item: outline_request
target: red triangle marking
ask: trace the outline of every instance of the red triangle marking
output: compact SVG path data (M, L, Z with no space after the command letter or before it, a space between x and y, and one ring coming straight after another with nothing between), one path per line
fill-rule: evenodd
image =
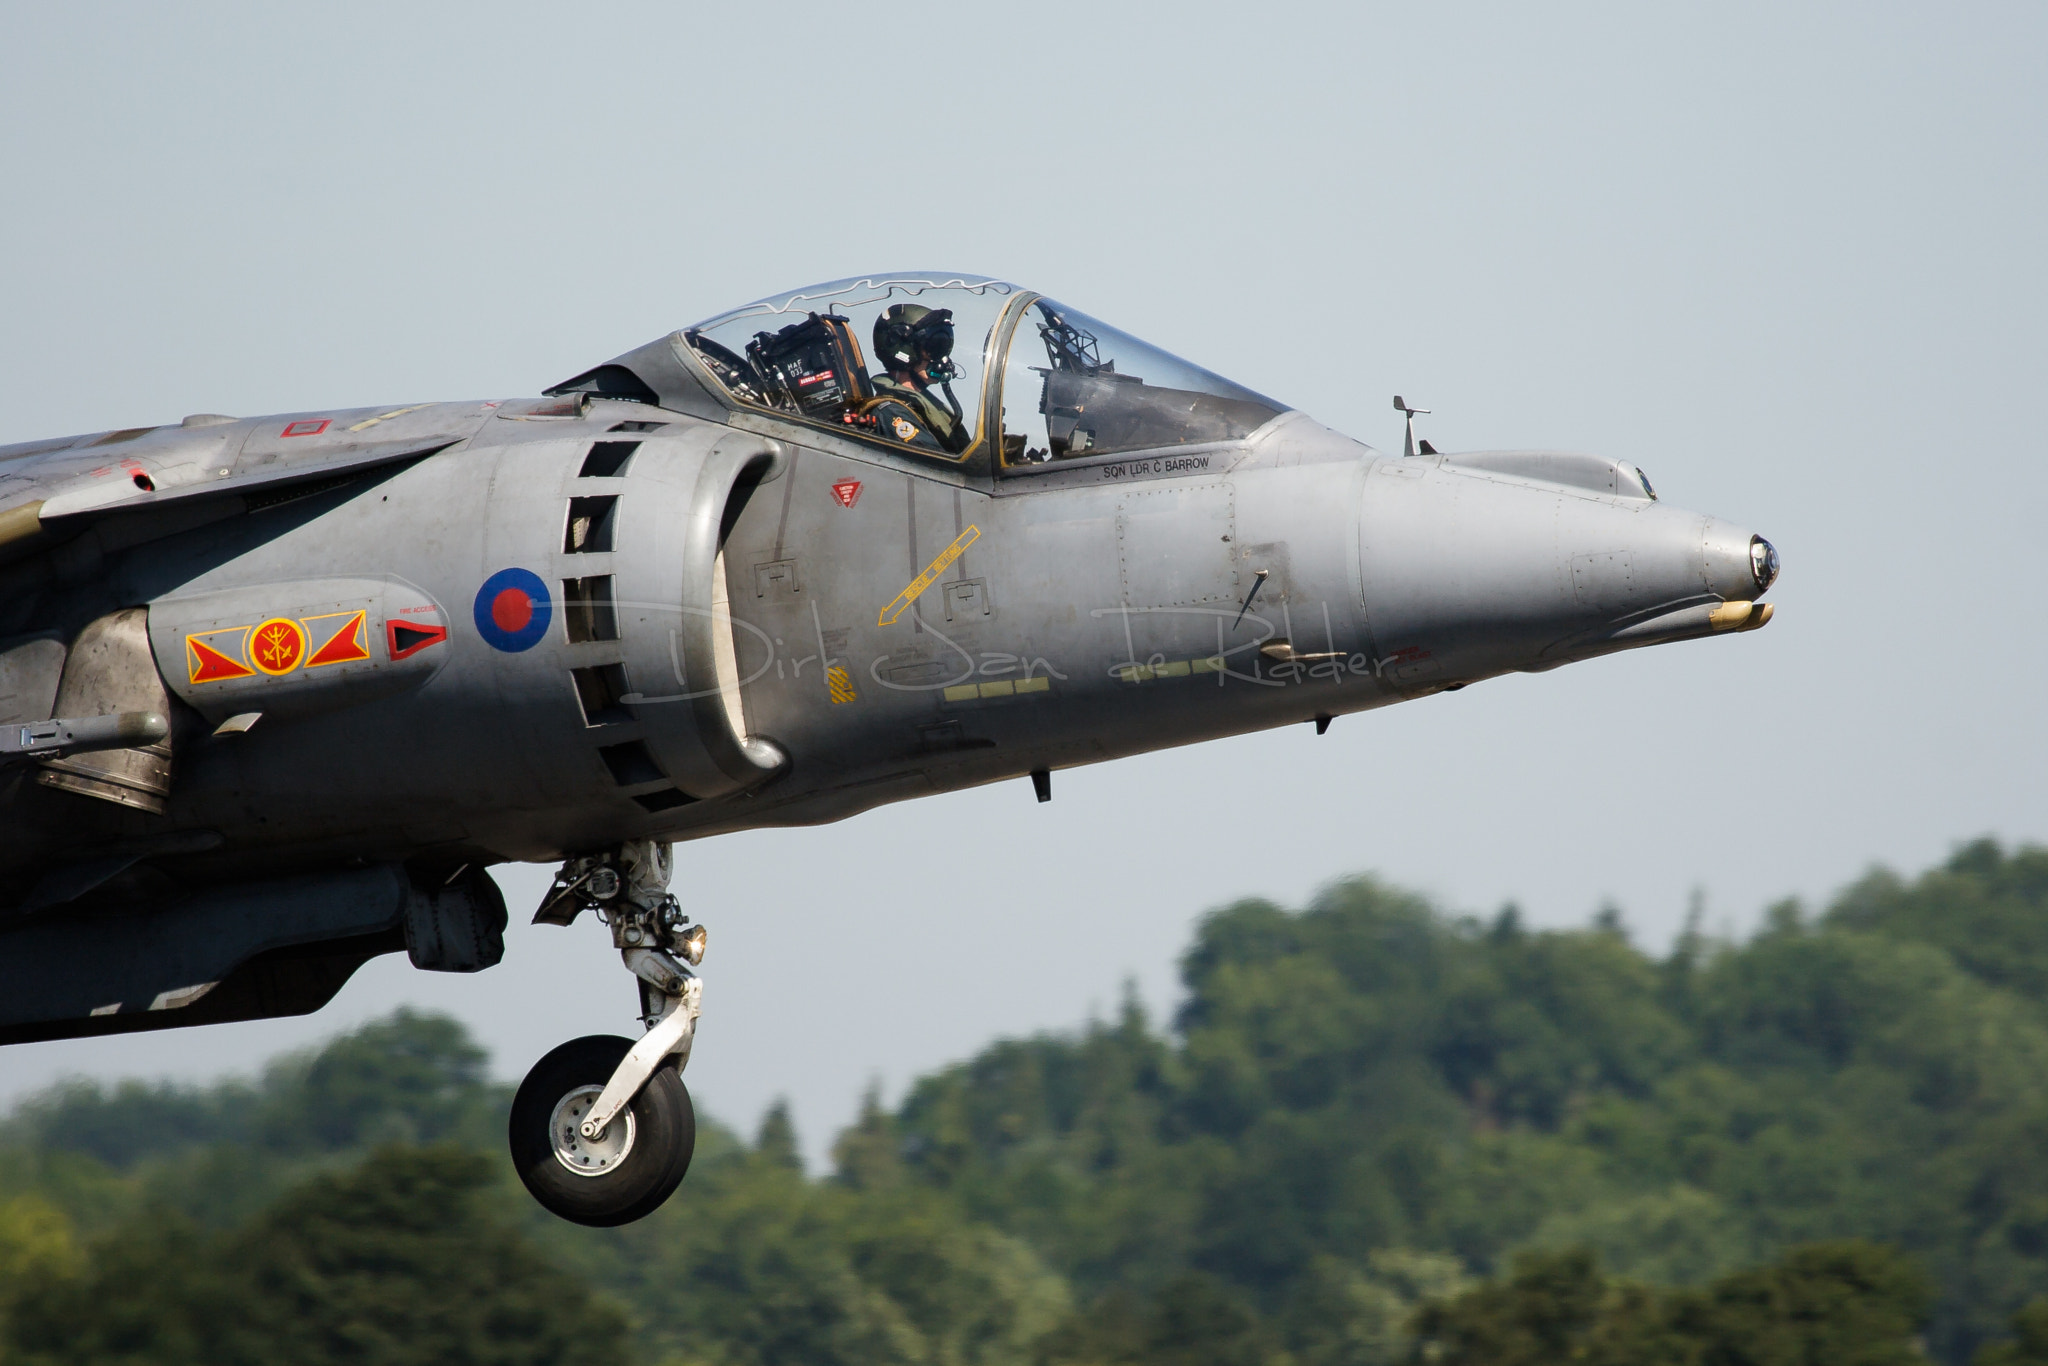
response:
M445 641L448 635L446 625L399 619L387 619L387 655L393 661L401 660L430 646Z
M189 656L189 682L194 684L253 676L254 671L236 659L206 644L198 636L188 636L186 640Z
M831 492L842 507L851 509L858 500L862 486L859 480L843 479L831 485Z
M371 658L366 639L366 611L357 611L324 643L306 663L307 668L338 663L366 661Z

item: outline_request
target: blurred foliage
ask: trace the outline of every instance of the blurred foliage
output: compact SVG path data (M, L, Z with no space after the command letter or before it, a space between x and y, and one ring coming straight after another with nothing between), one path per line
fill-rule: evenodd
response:
M475 1196L493 1179L489 1162L474 1153L451 1147L412 1149L376 1149L350 1172L310 1178L238 1231L210 1235L172 1213L146 1208L100 1243L83 1273L46 1270L31 1277L13 1309L9 1358L25 1363L124 1362L234 1366L281 1362L359 1362L369 1366L537 1366L541 1363L612 1363L626 1350L624 1319L578 1279L549 1265L532 1243L484 1214Z
M1637 949L1613 907L1583 930L1532 932L1512 906L1488 920L1455 917L1368 878L1336 883L1299 911L1247 900L1206 917L1182 963L1186 999L1165 1030L1134 1001L1074 1034L1004 1041L918 1082L893 1110L873 1094L834 1145L830 1174L806 1175L788 1107L771 1107L750 1143L706 1120L690 1179L663 1211L624 1230L584 1230L554 1221L525 1198L500 1155L507 1092L488 1078L485 1053L453 1021L405 1011L273 1064L259 1078L207 1087L69 1084L30 1100L0 1130L0 1363L579 1361L587 1356L691 1366L1390 1366L1399 1362L2048 1363L2048 965L2048 852L1975 842L1918 879L1870 873L1817 913L1788 900L1739 944L1688 932L1662 957Z
M1986 1347L1976 1359L1976 1366L2048 1366L2048 1294L2029 1302L2011 1321L2013 1340Z
M226 1143L284 1156L330 1153L387 1143L489 1142L502 1122L503 1095L487 1079L488 1054L452 1019L402 1009L317 1049L274 1060L258 1083L230 1082L206 1088L124 1081L110 1088L83 1081L60 1086L22 1106L0 1132L0 1143L85 1154L114 1169L129 1169L146 1160Z
M1698 1289L1661 1289L1603 1278L1594 1255L1583 1249L1520 1255L1507 1279L1424 1305L1414 1319L1422 1356L1443 1366L1546 1366L1564 1361L1606 1366L1904 1366L1927 1360L1918 1339L1932 1296L1924 1274L1897 1250L1853 1241L1805 1246L1772 1265L1732 1273Z

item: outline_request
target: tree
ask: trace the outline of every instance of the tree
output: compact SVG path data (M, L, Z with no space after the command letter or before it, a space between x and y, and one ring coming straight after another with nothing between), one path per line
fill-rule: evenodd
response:
M1239 1294L1216 1278L1196 1273L1174 1278L1143 1302L1124 1289L1110 1292L1085 1313L1076 1316L1046 1338L1040 1353L1041 1366L1261 1366L1285 1359L1266 1325Z
M4 1336L17 1300L46 1284L79 1274L83 1258L70 1220L50 1202L34 1194L24 1194L0 1203L0 1338Z
M1937 1288L1921 1329L1929 1355L1952 1366L1969 1361L2048 1279L2048 851L1975 843L1920 878L1873 873L1816 916L1786 901L1743 943L1688 932L1661 963L1611 929L1537 930L1510 911L1483 923L1362 877L1328 886L1302 909L1243 901L1205 918L1182 964L1187 1004L1163 1031L1129 998L1117 1016L1071 1033L1002 1041L916 1082L892 1112L873 1093L834 1147L834 1176L806 1178L785 1109L769 1111L751 1145L706 1121L690 1181L662 1214L630 1230L570 1230L505 1194L506 1206L561 1262L634 1304L642 1350L709 1366L1015 1363L1079 1301L1057 1339L1060 1361L1131 1360L1197 1350L1172 1324L1208 1322L1206 1352L1286 1353L1296 1366L1375 1366L1404 1356L1417 1301L1462 1306L1444 1325L1489 1351L1549 1351L1560 1332L1586 1360L1689 1360L1713 1341L1731 1363L1828 1350L1899 1360L1925 1307L1884 1260L1909 1254ZM272 1216L283 1190L387 1137L436 1137L495 1152L501 1115L476 1045L451 1022L400 1014L272 1068L254 1085L59 1090L24 1108L8 1128L0 1200L33 1193L88 1234L154 1198L211 1230L246 1230ZM121 1264L201 1302L223 1269L217 1236L159 1216ZM167 1324L155 1286L97 1311L100 1323ZM1787 1249L1847 1238L1867 1242L1814 1263L1786 1261ZM1455 1279L1466 1269L1511 1268L1468 1302ZM1996 1351L2030 1352L2032 1326Z
M2048 1366L2048 1295L2032 1299L2010 1322L2015 1337L2012 1341L1989 1345L1976 1355L1973 1366Z
M36 1365L252 1366L278 1362L370 1366L613 1366L625 1355L625 1322L578 1281L550 1267L525 1239L482 1214L476 1197L491 1181L489 1162L459 1149L380 1149L355 1169L308 1180L243 1230L210 1236L174 1216L145 1217L98 1246L84 1275L44 1278L16 1312L9 1356Z
M1414 1341L1408 1327L1421 1300L1448 1299L1465 1288L1469 1279L1456 1258L1401 1249L1386 1249L1373 1253L1364 1267L1324 1254L1315 1258L1291 1291L1282 1316L1282 1328L1290 1355L1299 1366L1389 1366L1407 1359Z
M1907 1366L1926 1361L1916 1338L1932 1300L1927 1277L1898 1251L1867 1243L1847 1242L1798 1248L1777 1263L1724 1277L1699 1290L1665 1291L1602 1277L1592 1254L1582 1249L1522 1256L1508 1279L1425 1305L1414 1322L1428 1358L1448 1366L1520 1366L1573 1361L1593 1366Z
M649 1264L657 1294L687 1286L688 1313L666 1315L649 1325L651 1342L667 1357L740 1366L1027 1366L1033 1344L1062 1320L1070 1309L1066 1286L1022 1241L962 1218L956 1206L939 1194L891 1181L873 1185L807 1180L800 1171L758 1150L731 1156L693 1174L685 1194L632 1234Z
M488 1055L453 1018L401 1009L326 1044L299 1068L287 1065L272 1076L256 1122L267 1143L282 1150L332 1152L380 1142L430 1143L446 1139L480 1117L475 1112L485 1104Z
M1545 1366L1584 1359L1586 1342L1612 1309L1613 1290L1599 1272L1593 1254L1583 1248L1521 1255L1505 1281L1480 1285L1449 1300L1427 1302L1415 1315L1414 1332L1426 1345L1429 1358L1446 1366Z
M1696 1360L1731 1366L1906 1366L1926 1360L1916 1339L1933 1301L1928 1276L1896 1249L1864 1242L1846 1241L1798 1248L1776 1263L1727 1275L1699 1291L1672 1295L1663 1318L1672 1336L1696 1344Z
M755 1152L763 1159L794 1170L801 1170L803 1165L795 1127L786 1100L778 1099L764 1115L755 1140Z

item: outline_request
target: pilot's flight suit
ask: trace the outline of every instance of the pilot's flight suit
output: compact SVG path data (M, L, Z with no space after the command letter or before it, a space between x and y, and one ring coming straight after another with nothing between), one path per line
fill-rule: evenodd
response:
M957 454L966 447L968 438L960 423L948 408L920 387L878 375L872 382L877 395L863 410L876 420L878 434L913 446Z

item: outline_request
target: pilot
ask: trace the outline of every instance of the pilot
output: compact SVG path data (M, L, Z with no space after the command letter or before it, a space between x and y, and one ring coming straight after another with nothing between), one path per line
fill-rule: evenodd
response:
M950 384L961 373L951 357L955 337L951 310L899 303L890 305L876 321L872 332L875 355L886 371L873 380L877 397L864 406L863 415L875 423L878 434L913 446L957 454L964 451L970 439L969 425Z

